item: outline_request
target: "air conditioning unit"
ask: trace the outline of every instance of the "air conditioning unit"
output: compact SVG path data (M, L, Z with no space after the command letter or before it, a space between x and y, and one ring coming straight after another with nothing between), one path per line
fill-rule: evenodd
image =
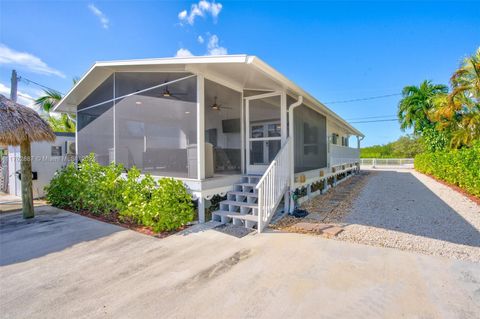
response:
M75 141L67 141L67 147L66 149L67 155L76 155L76 145Z

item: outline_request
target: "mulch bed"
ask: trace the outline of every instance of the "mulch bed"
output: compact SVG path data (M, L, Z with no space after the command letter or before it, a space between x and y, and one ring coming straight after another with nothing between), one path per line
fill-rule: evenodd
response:
M126 228L132 230L136 231L143 234L158 238L165 238L169 236L179 232L191 226L185 225L178 229L173 231L160 232L156 232L150 227L139 225L135 223L124 220L120 220L118 213L111 213L107 215L95 215L87 211L77 211L70 209L64 208L64 210L90 218L99 221L104 222Z
M362 171L359 175L352 176L349 180L345 181L337 186L328 190L326 194L317 196L303 203L300 208L307 210L310 214L302 218L295 218L292 216L286 216L275 224L269 226L275 229L289 232L304 233L316 233L302 230L295 226L299 222L303 223L323 225L327 224L331 227L343 227L342 218L348 213L353 201L355 200L358 194L362 189L369 177L376 173ZM333 237L337 235L335 235L327 237Z
M459 193L468 198L472 201L478 205L480 205L480 198L473 195L469 193L460 187L456 185L452 184L440 179L439 178L432 175L420 172L418 170L414 170L419 173L427 176L446 186Z

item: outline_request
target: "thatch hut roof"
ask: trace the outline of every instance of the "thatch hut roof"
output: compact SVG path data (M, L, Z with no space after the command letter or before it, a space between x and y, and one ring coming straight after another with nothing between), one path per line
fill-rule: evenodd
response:
M32 109L14 102L11 100L0 94L0 144L13 145L20 145L23 141L28 140L32 142L48 141L53 142L56 137L49 124L39 116L39 114Z

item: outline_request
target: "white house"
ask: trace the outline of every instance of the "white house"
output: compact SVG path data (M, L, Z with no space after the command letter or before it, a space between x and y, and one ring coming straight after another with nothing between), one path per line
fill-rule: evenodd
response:
M36 142L31 144L32 179L33 198L39 198L45 195L44 189L50 182L56 171L66 166L70 162L75 159L75 133L55 132L56 138L55 142ZM20 177L21 163L20 146L8 146L8 191L10 195L21 196L21 184Z
M283 197L288 207L290 191L341 174L354 172L358 169L360 140L363 134L298 86L257 57L246 55L231 55L96 62L56 107L55 111L75 113L77 117L77 153L80 158L94 151L98 161L103 164L111 162L122 163L127 169L133 166L156 177L171 177L182 180L198 200L199 220L205 221L205 200L216 194L227 195L227 200L220 203L220 209L212 213L214 219L257 228L260 232L269 221ZM354 149L348 146L353 137L357 137Z

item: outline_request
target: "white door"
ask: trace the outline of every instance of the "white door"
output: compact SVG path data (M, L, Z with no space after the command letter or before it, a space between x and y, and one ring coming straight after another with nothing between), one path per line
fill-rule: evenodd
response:
M282 113L284 102L284 96L280 93L272 93L270 94L264 94L257 97L250 97L246 99L246 121L247 125L246 134L246 164L248 174L263 174L281 148L282 142L286 137L286 129L283 128L286 117Z

